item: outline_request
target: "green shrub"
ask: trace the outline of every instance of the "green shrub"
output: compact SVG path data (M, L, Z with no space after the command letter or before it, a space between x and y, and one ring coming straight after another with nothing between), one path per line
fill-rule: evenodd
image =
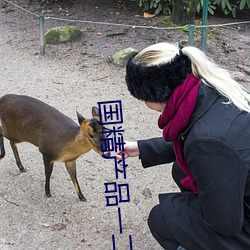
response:
M247 8L250 9L250 0L208 0L208 10L210 14L214 15L215 11L219 5L224 14L230 14L234 17L236 17L236 12ZM164 14L171 14L172 4L174 0L136 0L139 6L144 8L147 11L154 11L155 14L163 13ZM198 4L197 5L197 13L200 13L202 9L203 3L204 0L199 0ZM188 1L192 1L194 0L190 0Z
M246 8L250 9L250 0L242 0L238 1L230 0L214 0L213 4L216 5L220 6L222 10L225 14L227 14L231 13L233 17L236 17L236 11L239 10L241 11L242 10Z
M171 4L171 0L136 0L139 6L139 7L143 7L145 10L146 11L152 11L157 15L161 13L167 15L171 14L171 10L172 8Z
M214 15L214 11L216 10L216 7L211 0L208 0L208 12L212 15ZM200 0L198 3L197 7L196 10L197 8L197 13L200 13L202 11L203 5L203 0Z

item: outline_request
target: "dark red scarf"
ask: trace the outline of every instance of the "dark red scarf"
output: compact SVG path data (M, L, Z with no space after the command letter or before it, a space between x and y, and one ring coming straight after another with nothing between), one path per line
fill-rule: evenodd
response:
M181 181L182 186L192 191L196 194L198 194L198 188L196 183L191 173L184 156L183 151L183 146L181 140L179 137L180 133L185 129L195 108L198 91L200 84L200 80L191 73L185 80L182 84L177 87L166 103L165 109L159 118L158 123L159 128L163 129L163 136L166 141L172 141L176 157L176 160L181 169L187 174L187 177L182 180Z

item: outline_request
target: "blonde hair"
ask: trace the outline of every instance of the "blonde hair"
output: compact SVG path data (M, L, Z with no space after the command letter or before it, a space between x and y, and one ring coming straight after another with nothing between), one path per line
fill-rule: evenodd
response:
M190 59L192 66L192 72L197 78L201 79L204 84L217 90L221 95L225 96L229 100L224 104L232 103L239 109L250 113L250 94L237 82L232 78L229 72L216 64L201 51L197 48L191 46L183 47L180 52L179 46L175 44L163 43L158 43L148 47L144 49L139 53L135 56L134 61L137 64L141 64L145 66L149 66L158 65L170 62L176 55L182 53Z

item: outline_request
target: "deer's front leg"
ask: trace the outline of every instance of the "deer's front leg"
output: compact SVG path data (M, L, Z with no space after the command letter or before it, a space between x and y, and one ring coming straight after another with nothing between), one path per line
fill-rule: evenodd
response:
M43 158L45 170L45 178L46 176L45 185L45 192L47 197L51 197L50 188L50 179L53 169L54 162L53 161L52 162L50 158L45 155L43 155Z
M77 178L76 173L76 161L71 161L69 162L65 162L65 165L68 172L70 176L72 181L73 181L74 186L80 200L82 201L86 201L86 199L83 195L80 188Z

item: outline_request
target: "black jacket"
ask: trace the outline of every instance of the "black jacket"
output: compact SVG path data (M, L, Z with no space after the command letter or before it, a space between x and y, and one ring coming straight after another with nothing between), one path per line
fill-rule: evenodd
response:
M186 129L180 134L179 139L183 141L183 148L185 157L192 174L198 186L199 192L198 196L188 192L185 194L177 194L185 197L185 204L189 218L194 225L185 225L191 227L196 228L194 233L200 236L204 242L203 249L250 249L250 175L249 171L250 163L250 114L241 111L232 104L225 104L227 100L211 88L202 84L199 90L196 106L189 123ZM138 142L141 160L144 167L147 167L175 161L175 157L172 144L164 141L162 137L157 139L146 140ZM172 203L173 194L160 195L160 203L165 212ZM194 245L191 249L199 249ZM199 213L200 217L196 218ZM180 206L183 206L180 201Z

